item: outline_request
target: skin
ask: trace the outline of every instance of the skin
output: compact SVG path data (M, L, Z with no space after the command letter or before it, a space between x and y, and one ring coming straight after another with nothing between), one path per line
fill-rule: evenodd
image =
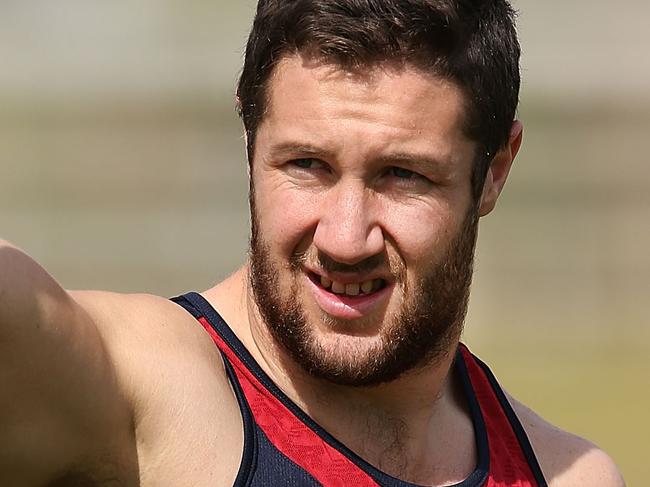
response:
M0 243L0 429L0 484L18 486L74 485L70 479L88 480L90 485L151 486L232 486L240 459L243 438L240 413L215 346L193 318L168 300L154 296L64 291L38 264L8 243ZM325 252L338 262L353 263L383 251L404 263L406 282L415 282L422 267L436 261L457 232L470 202L470 169L474 144L462 134L463 96L453 85L407 68L400 70L379 68L361 79L297 57L283 59L271 82L271 107L259 130L252 170L261 229L269 244L271 260L282 265L296 249ZM359 454L388 473L429 486L461 481L474 469L473 430L454 376L448 374L452 351L434 363L381 386L362 389L328 383L306 374L269 336L248 287L248 267L244 267L203 295L217 308L264 369L284 391L322 425ZM555 487L583 485L620 486L624 484L608 455L586 441L554 428L515 400L510 399L529 436L549 484ZM291 274L281 266L281 293L287 294L294 278L316 340L343 358L372 343L404 297L396 285L382 304L362 317L338 317L339 327L326 326L318 302L304 280ZM494 157L478 207L479 215L487 215L495 205L521 141L521 124L514 122L509 143ZM320 164L289 163L306 155L290 151L279 154L276 146L287 139L319 150L314 156L331 169L323 174ZM426 178L395 178L395 153L427 155L429 163L403 167Z

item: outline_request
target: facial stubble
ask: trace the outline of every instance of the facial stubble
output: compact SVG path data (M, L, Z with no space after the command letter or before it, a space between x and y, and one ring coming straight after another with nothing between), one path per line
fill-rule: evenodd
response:
M395 286L401 286L403 299L399 309L393 318L386 316L387 321L379 326L379 339L352 354L349 347L325 347L315 336L315 325L307 319L303 304L299 298L299 274L305 272L302 264L305 258L303 253L295 252L284 265L273 261L269 247L261 233L253 194L251 194L251 229L249 281L256 304L265 326L276 344L297 364L312 376L342 385L355 386L372 386L393 381L406 373L438 362L449 353L462 330L467 308L473 269L473 261L478 222L477 212L473 206L468 210L458 233L436 263L412 285L406 282L404 266L398 262L391 265L391 273L396 277ZM280 278L282 268L293 274L290 292L285 296L281 295ZM327 271L332 264L327 256L317 256L320 267ZM351 339L342 334L338 340ZM337 269L344 265L336 262Z

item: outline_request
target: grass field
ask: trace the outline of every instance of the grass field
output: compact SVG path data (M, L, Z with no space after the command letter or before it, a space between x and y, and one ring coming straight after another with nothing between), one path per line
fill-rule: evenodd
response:
M650 264L650 203L646 143L650 118L645 112L628 113L566 107L551 108L542 103L522 109L526 129L524 148L496 212L482 223L475 284L465 339L474 352L486 360L509 391L556 424L591 439L609 451L621 467L630 486L642 486L650 474L646 442L650 432L650 337L648 311ZM125 107L115 104L96 107L63 107L6 110L0 117L0 233L30 252L67 287L143 291L166 295L207 287L233 270L243 258L247 242L246 175L238 123L229 109L207 103L196 105Z

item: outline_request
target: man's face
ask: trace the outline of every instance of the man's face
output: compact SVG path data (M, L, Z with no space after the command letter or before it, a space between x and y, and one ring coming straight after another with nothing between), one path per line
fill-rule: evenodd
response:
M470 197L470 183L475 144L463 134L464 99L457 86L410 68L397 69L377 68L363 74L351 74L328 65L293 56L282 59L270 81L268 111L258 129L252 171L251 284L258 308L272 337L288 355L311 374L340 384L371 385L394 380L404 372L441 358L460 333L467 303L476 233L476 212Z

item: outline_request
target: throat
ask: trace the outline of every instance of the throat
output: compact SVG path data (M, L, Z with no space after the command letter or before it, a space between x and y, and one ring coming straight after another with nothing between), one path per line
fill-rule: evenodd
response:
M462 482L474 472L478 463L478 453L473 421L460 386L455 380L452 373L437 395L430 389L431 393L428 397L408 388L389 391L390 385L363 390L357 397L344 399L336 394L323 395L319 414L314 411L314 419L359 456L382 472L398 479L420 485L451 485ZM400 398L401 407L392 407L372 396L380 394L385 397Z

